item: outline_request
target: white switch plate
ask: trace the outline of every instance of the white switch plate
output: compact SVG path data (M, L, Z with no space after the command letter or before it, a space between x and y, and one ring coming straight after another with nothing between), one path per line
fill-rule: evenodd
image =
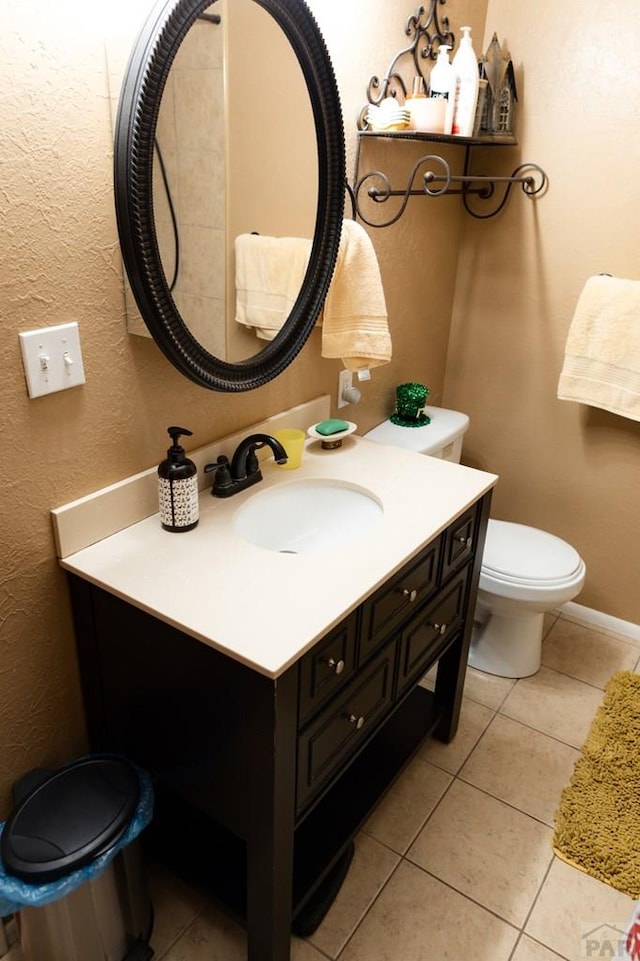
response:
M80 385L85 383L85 377L77 322L72 322L42 329L19 333L19 338L29 397L34 398Z

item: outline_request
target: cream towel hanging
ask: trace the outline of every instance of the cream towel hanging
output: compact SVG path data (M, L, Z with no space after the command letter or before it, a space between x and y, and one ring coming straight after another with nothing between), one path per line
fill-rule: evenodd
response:
M588 279L578 301L567 338L564 361L558 384L558 398L598 407L640 422L640 281L597 275Z
M346 369L353 371L365 370L389 363L392 355L392 344L389 330L385 298L376 254L370 239L363 227L353 220L344 220L335 273L325 302L322 320L322 356L326 358L341 358Z
M257 336L265 340L272 340L288 318L299 294L307 268L311 249L311 241L303 238L276 237L254 234L241 234L235 240L236 322L254 329Z

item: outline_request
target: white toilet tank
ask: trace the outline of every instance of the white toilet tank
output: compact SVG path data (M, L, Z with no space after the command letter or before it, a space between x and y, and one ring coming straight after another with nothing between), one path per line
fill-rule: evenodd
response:
M424 411L431 419L430 423L422 426L414 427L399 426L387 420L364 435L369 440L382 444L404 448L423 454L459 463L461 456L463 438L469 426L469 417L464 413L436 407L427 406Z

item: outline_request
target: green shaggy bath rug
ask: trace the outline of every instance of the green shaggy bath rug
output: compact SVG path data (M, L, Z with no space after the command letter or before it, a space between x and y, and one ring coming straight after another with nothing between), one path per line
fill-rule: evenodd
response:
M559 857L593 877L603 881L636 900L640 899L640 675L622 671L613 676L606 687L603 703L598 709L569 785L562 793L559 810L556 814L553 844L555 852Z

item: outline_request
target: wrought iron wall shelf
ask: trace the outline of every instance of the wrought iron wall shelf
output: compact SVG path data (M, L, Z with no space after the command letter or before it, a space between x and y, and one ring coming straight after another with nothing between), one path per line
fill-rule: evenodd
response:
M433 197L459 194L468 213L478 219L487 219L499 213L505 205L514 185L519 185L524 193L531 198L541 194L547 187L547 176L542 168L532 163L522 163L513 170L509 177L471 173L471 156L473 148L516 145L516 138L505 132L513 130L512 115L505 126L485 125L484 113L481 126L488 131L502 129L501 133L468 138L403 130L391 132L367 129L367 116L369 105L380 105L385 98L392 97L405 102L409 88L405 77L421 77L427 87L430 74L424 67L432 65L442 43L454 48L455 38L447 16L441 13L440 8L446 5L447 0L430 0L416 8L414 13L407 18L404 32L409 41L393 58L384 74L371 76L367 89L367 103L359 115L354 185L348 189L354 214L371 227L386 227L397 222L404 212L410 197L418 195ZM430 142L464 149L463 173L454 176L447 160L435 153L423 156L413 165L405 189L393 189L388 174L377 169L360 174L362 146L366 141L385 140ZM384 221L373 221L365 214L375 205L383 205L392 198L402 198L394 214ZM369 202L365 211L360 200L366 196ZM416 183L421 173L422 187L417 190Z
M513 170L510 176L495 176L471 173L471 155L473 147L491 147L517 145L517 139L511 136L477 137L465 137L423 133L412 131L381 131L359 130L358 134L352 202L356 215L370 227L387 227L397 222L405 211L410 197L415 196L441 197L447 195L460 195L466 211L476 219L488 219L495 216L504 208L514 185L519 185L525 195L531 198L541 194L547 187L548 181L545 171L535 163L522 163ZM405 189L393 189L388 175L380 170L371 170L361 175L362 145L367 140L406 141L421 141L464 148L464 162L462 175L454 175L447 160L437 154L426 154L413 164ZM394 214L384 220L373 220L365 214L361 200L364 192L375 205L382 205L395 197L402 199ZM422 188L415 187L421 176Z

